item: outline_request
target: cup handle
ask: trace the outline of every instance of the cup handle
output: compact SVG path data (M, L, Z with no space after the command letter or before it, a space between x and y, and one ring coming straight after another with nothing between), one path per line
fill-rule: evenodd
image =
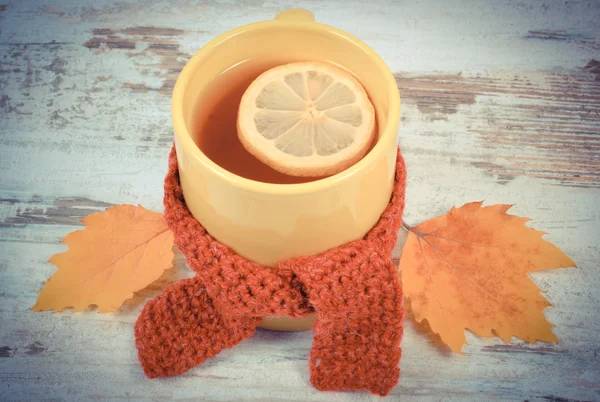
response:
M297 8L293 8L295 9L290 9L279 12L275 17L275 20L289 21L300 22L314 22L315 20L313 13L305 9Z

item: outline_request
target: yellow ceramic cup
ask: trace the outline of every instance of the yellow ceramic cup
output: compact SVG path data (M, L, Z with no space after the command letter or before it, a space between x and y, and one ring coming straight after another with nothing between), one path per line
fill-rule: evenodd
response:
M173 91L172 112L180 178L186 202L193 215L212 236L248 259L269 266L291 257L314 255L364 236L377 221L389 201L393 185L400 111L400 99L394 77L382 59L363 42L351 35L335 28L315 22L311 12L295 9L282 12L273 20L246 25L221 35L209 43L190 59L180 74ZM275 55L297 59L329 61L351 71L364 86L375 108L378 127L378 142L363 159L343 172L324 179L302 184L273 184L254 181L232 174L211 161L194 143L191 131L197 106L196 101L215 77L234 65L252 58L271 58ZM261 323L264 328L283 330L309 329L313 319L294 320L288 317L278 318L268 317Z

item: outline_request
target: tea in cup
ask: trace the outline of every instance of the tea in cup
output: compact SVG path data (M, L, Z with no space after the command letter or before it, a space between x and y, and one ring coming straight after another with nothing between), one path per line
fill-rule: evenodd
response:
M400 115L400 100L394 76L380 57L364 43L350 34L329 26L315 22L310 12L296 9L282 12L273 20L246 25L223 34L209 43L190 59L180 74L173 91L172 112L180 180L186 203L193 215L213 237L247 259L269 266L293 257L314 255L362 237L373 227L388 204L394 182L398 127ZM243 146L238 136L237 123L240 101L246 90L259 75L275 67L296 62L313 62L326 63L351 74L361 84L374 108L375 118L375 135L365 156L351 166L336 174L311 177L284 174L258 159ZM266 328L281 330L309 329L314 321L311 317L299 320L283 317L266 317L261 325Z

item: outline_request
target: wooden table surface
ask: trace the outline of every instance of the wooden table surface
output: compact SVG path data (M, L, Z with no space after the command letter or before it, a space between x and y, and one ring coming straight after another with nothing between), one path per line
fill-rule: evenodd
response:
M379 399L365 393L322 393L310 387L307 358L312 340L311 332L279 333L260 330L254 338L179 377L152 381L145 378L137 360L132 328L143 301L158 294L167 284L190 274L180 253L176 257L176 268L167 272L158 283L135 296L115 314L83 313L34 313L29 310L44 282L55 270L47 258L67 248L58 242L65 234L80 228L79 218L113 204L130 203L161 211L162 182L173 135L170 117L170 94L177 76L187 59L214 36L243 24L272 18L278 11L297 5L313 10L317 20L351 32L370 44L395 72L403 103L399 137L409 171L405 220L413 225L471 200L515 204L514 213L532 218L531 226L549 233L546 237L575 260L579 268L540 272L531 276L554 306L545 310L561 343L529 345L515 338L512 345L467 334L470 344L462 349L466 356L453 354L423 328L407 321L403 345L402 378L388 400L600 400L600 38L600 2L587 0L483 1L293 1L85 0L3 0L0 15L0 400L180 399L229 400L332 400L359 401Z

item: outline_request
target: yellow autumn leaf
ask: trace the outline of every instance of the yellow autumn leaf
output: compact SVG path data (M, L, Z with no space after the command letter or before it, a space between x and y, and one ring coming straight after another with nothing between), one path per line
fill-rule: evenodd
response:
M536 341L559 342L543 312L544 308L552 305L540 294L540 290L528 276L529 272L558 268L574 267L575 263L557 247L542 238L545 233L524 226L529 219L506 214L511 205L495 205L482 207L480 202L474 202L452 210L446 215L430 220L410 229L400 262L400 268L405 296L409 299L415 319L420 322L426 319L432 329L455 352L460 353L463 345L467 343L464 332L465 328L482 337L497 336L509 344L513 336L531 343Z
M39 295L34 311L52 310L59 311L67 307L72 307L77 311L81 311L92 305L97 305L100 312L112 312L117 310L125 300L132 297L134 292L142 289L160 277L164 270L172 267L173 253L173 235L160 213L149 211L140 206L120 205L88 216L82 220L86 227L82 230L70 233L61 240L69 246L69 250L51 257L50 262L57 266L58 270L46 283Z

